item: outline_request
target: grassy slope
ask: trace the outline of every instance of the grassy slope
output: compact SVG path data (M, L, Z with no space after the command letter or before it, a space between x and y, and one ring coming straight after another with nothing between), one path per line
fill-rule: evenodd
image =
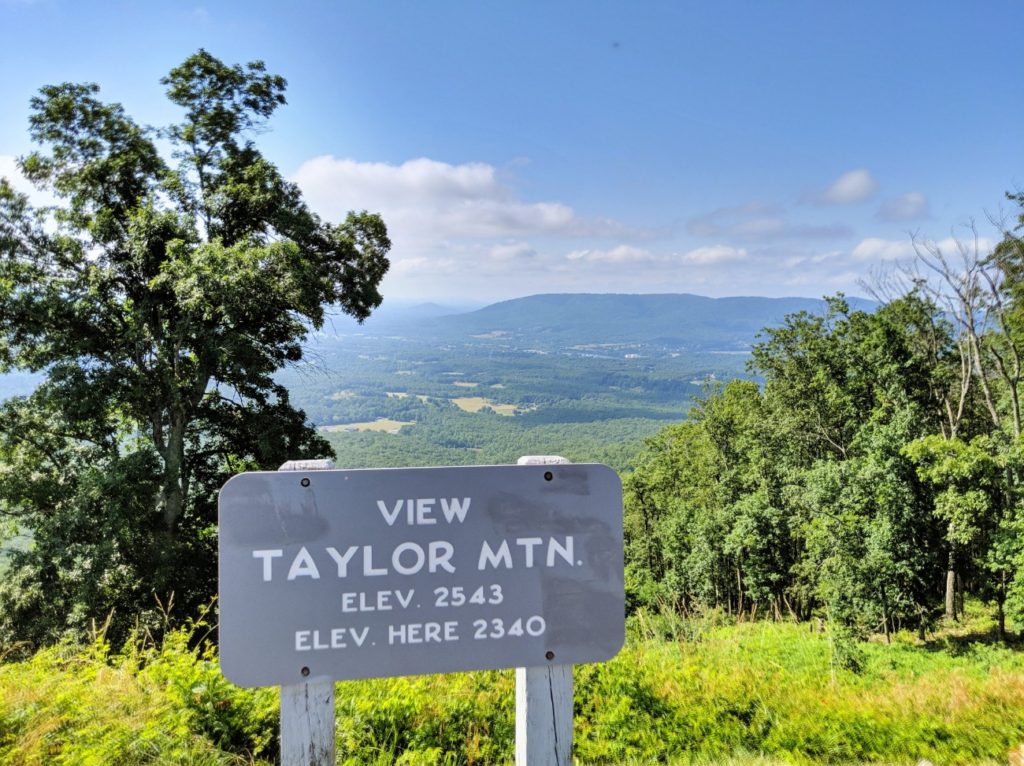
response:
M987 641L990 624L978 618L965 628L943 633L924 646L903 635L893 645L863 644L864 670L858 675L833 667L829 636L799 625L760 623L726 626L704 621L635 624L628 647L612 662L576 669L576 755L581 763L678 763L865 762L914 764L923 757L937 764L1006 763L1008 752L1024 742L1024 654ZM0 664L0 764L213 764L271 762L275 751L276 690L238 690L222 680L212 655L189 652L182 633L173 634L162 649L112 655L102 647L44 650L28 661ZM406 764L507 763L512 759L514 679L509 671L341 683L337 691L339 761L348 764Z

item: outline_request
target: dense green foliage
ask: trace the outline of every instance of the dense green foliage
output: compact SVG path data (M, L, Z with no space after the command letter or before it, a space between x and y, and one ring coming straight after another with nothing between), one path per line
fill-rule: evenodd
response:
M507 417L488 412L465 413L450 405L436 405L417 412L415 425L403 427L398 434L375 432L329 432L325 436L337 455L337 464L352 468L446 465L490 465L515 463L522 455L557 454L575 462L601 462L620 470L630 470L643 445L643 439L663 427L665 421L646 418L623 418L581 423L533 423L529 417Z
M969 257L955 267L939 249L924 250L920 258L941 277L938 286L919 278L872 313L853 310L841 296L830 300L825 314L796 313L780 327L767 329L753 350L751 367L765 385L736 381L711 388L684 423L667 428L649 440L637 471L627 479L627 588L633 606L667 604L683 609L720 607L731 613L789 614L804 619L820 614L857 636L915 625L923 636L944 601L946 617L955 618L966 591L995 602L1003 625L1007 612L1019 621L1024 615L1024 526L1020 410L1017 399L1024 334L1024 305L1019 302L1024 251L1016 234L1007 230L1004 241L990 257ZM952 299L953 314L939 304L944 298Z
M1024 662L1018 653L992 642L995 624L976 611L961 629L941 633L922 646L907 633L895 635L893 645L862 644L863 670L857 675L837 666L834 636L794 624L758 622L729 625L712 615L697 620L639 614L632 620L629 644L615 661L576 667L575 754L580 764L727 763L915 763L922 759L944 764L1006 763L1007 754L1024 740ZM272 763L276 754L277 690L240 690L222 680L212 650L193 648L196 626L169 633L160 647L133 643L117 654L101 641L83 648L53 647L28 660L0 665L0 764L197 764ZM509 671L346 682L336 686L338 762L349 765L511 764L514 738L513 679Z
M0 592L0 644L26 640L38 644L66 634L82 636L90 619L116 613L111 636L122 636L139 613L173 594L186 609L206 602L214 591L215 492L229 475L249 467L274 468L286 459L329 455L329 449L272 375L286 364L299 361L307 331L322 325L328 303L362 319L382 300L376 288L388 266L386 230L376 215L352 214L339 226L323 222L306 207L296 186L284 180L249 139L284 100L284 79L266 73L262 62L230 67L201 50L163 78L168 98L184 113L182 121L160 130L137 125L119 105L100 101L96 84L45 86L31 102L30 134L41 149L20 160L23 175L58 198L58 206L36 210L0 178L0 372L13 369L46 374L36 391L0 405L0 518L7 529L31 532L34 544L12 554ZM157 140L171 145L172 158L162 157Z

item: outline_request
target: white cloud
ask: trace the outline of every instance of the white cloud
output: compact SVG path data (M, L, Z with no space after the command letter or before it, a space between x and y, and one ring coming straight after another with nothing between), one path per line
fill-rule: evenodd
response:
M397 260L393 260L390 271L395 275L408 276L408 275L427 274L435 275L451 273L457 265L455 259L445 258L413 257Z
M885 221L895 222L913 220L927 216L928 210L928 200L922 192L910 192L883 202L878 211L878 218Z
M871 197L878 188L878 184L866 169L855 169L845 173L835 180L823 191L813 197L813 201L822 204L851 204L861 202Z
M294 176L311 206L323 215L334 220L342 218L348 210L365 209L381 213L393 234L392 238L398 248L413 243L438 242L450 237L512 237L534 234L573 236L608 236L625 232L625 227L611 220L582 219L569 206L557 201L526 202L516 198L513 190L499 181L494 167L485 163L469 163L454 165L425 158L410 160L398 165L321 156L303 163Z
M580 261L614 263L618 264L627 263L652 262L665 259L655 255L647 250L626 245L620 245L610 250L584 249L572 251L565 257L571 261Z
M866 238L856 245L851 252L851 256L856 260L890 260L906 258L914 255L913 243L909 239L897 240L887 240L879 238Z
M894 260L914 257L916 248L910 239L888 240L878 238L868 238L861 241L850 254L856 260ZM945 255L954 256L964 247L972 254L977 246L977 255L984 256L991 252L995 243L989 238L979 237L976 243L973 239L959 239L952 236L938 241L921 242L922 253L936 248Z
M783 260L783 265L787 268L793 268L800 265L809 264L821 264L834 259L843 257L844 253L842 251L834 250L821 253L794 255L788 257Z
M489 253L490 258L499 261L521 261L525 259L531 259L537 257L537 251L531 246L524 242L510 242L496 245L490 248Z
M747 249L723 245L715 245L695 249L688 252L682 257L682 261L700 265L707 265L747 259Z
M439 199L500 198L508 195L497 183L493 167L482 163L469 163L456 166L423 158L411 160L400 165L340 159L329 156L321 156L305 162L297 172L296 179L304 188L309 187L308 193L315 194L325 184L333 187L338 181L344 181L353 187L351 193L340 192L345 196L356 196L367 205L374 206L379 203L405 203L425 199Z
M995 247L996 241L986 237L979 237L975 240L973 234L961 238L952 236L941 240L927 243L929 248L939 250L945 255L958 257L961 252L982 257L989 255Z
M303 163L292 176L312 209L331 221L342 220L349 210L368 210L381 213L393 245L389 256L392 264L381 289L386 295L409 297L448 297L468 291L481 296L524 294L579 285L581 259L591 266L585 277L593 289L611 289L611 282L646 279L646 269L628 268L635 263L655 264L669 260L624 243L616 247L603 241L612 238L620 242L660 235L665 233L632 229L614 220L582 216L566 203L555 200L528 201L502 179L496 166L480 162L451 164L424 157L397 164L321 156ZM571 260L564 256L571 249L578 255Z

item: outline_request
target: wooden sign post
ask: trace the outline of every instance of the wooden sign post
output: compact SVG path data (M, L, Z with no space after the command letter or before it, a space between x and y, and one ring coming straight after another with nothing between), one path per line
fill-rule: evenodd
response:
M574 691L573 682L573 666L569 664L516 668L516 725L515 758L516 766L572 766L573 712ZM559 456L523 456L517 461L519 465L569 464L568 460Z
M280 687L280 736L281 766L336 766L335 745L335 683L333 678L317 678L301 684L284 685ZM280 466L279 471L312 471L333 469L335 465L331 459L289 461Z

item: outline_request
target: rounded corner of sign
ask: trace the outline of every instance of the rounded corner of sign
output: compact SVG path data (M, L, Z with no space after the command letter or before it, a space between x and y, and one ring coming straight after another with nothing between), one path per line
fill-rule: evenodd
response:
M604 643L600 648L596 648L587 658L578 660L579 663L584 664L597 663L597 664L609 662L613 660L622 652L625 647L626 641L625 630L620 634L612 638L612 642Z
M622 651L625 646L626 638L625 627L623 624L623 631L616 636L616 642L611 646L609 654L603 661L609 661L613 659Z
M238 483L236 482L246 475L245 473L238 473L228 478L220 488L219 493L222 496L227 492L233 483Z
M603 466L610 473L613 478L614 483L617 488L620 495L622 494L623 490L623 485L621 477L618 472L609 466Z
M621 488L622 484L621 478L618 472L610 466L604 463L591 463L590 466L593 470L599 473L603 473L607 475Z
M219 661L219 665L221 674L228 682L236 686L244 688L257 688L259 684L254 684L249 682L243 677L235 673L235 669L230 666L230 662L226 665L222 656Z

